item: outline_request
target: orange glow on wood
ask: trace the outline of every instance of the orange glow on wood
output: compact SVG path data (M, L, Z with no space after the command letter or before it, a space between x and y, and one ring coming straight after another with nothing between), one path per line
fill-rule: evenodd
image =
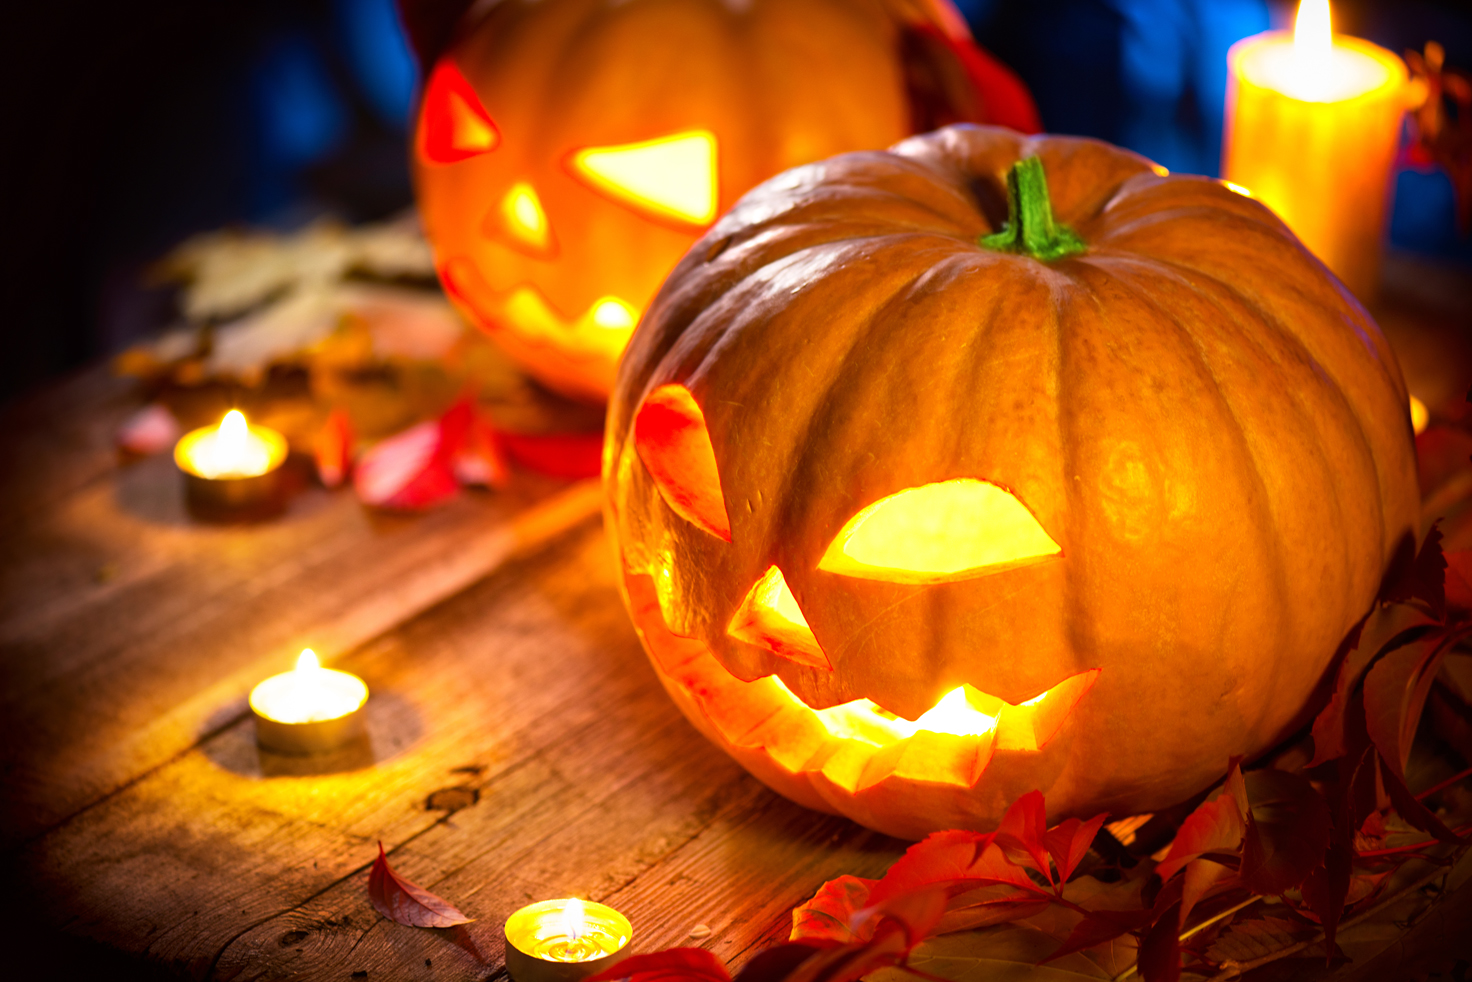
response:
M729 543L731 532L713 448L701 409L688 389L675 382L658 387L646 397L634 421L634 443L636 451L666 503L680 516Z
M817 642L780 569L774 564L752 587L730 622L727 633L740 640L763 646L783 657L800 664L831 671L831 663Z
M820 569L855 577L914 583L931 583L958 580L1036 562L1060 555L1062 550L1025 506L1009 491L983 480L957 479L903 490L866 506L843 526L819 562Z
M495 149L500 141L499 131L481 104L474 90L450 58L446 57L437 64L427 84L420 123L420 149L422 158L433 164L454 163Z
M616 201L633 206L654 216L700 226L708 225L716 217L718 180L717 175L717 142L713 132L696 130L642 142L584 149L574 153L568 162L572 172L590 186Z
M551 228L540 199L531 185L525 182L518 182L512 186L502 200L500 210L502 224L512 242L524 251L539 257L549 257L556 252Z

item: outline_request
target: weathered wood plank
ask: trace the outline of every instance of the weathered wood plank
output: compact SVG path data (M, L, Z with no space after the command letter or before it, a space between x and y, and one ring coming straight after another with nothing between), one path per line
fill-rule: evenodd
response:
M306 491L281 519L258 526L209 526L190 521L183 512L179 479L167 457L155 457L85 485L0 538L0 768L8 789L0 819L0 843L27 839L185 749L236 714L251 683L286 667L298 649L311 645L329 660L483 577L506 559L597 513L599 499L596 481L571 487L523 475L508 493L470 495L426 515L390 516L369 513L347 492Z
M31 844L24 850L25 881L41 900L50 927L140 956L161 971L193 978L345 978L351 970L396 978L484 978L501 963L500 923L528 900L575 894L612 900L636 921L640 949L680 943L697 922L715 931L704 943L731 958L785 929L787 912L826 879L847 871L873 876L898 854L899 843L779 800L693 731L669 702L649 668L618 600L601 531L576 531L537 558L517 563L344 659L375 691L370 722L376 761L371 767L314 776L280 776L284 761L256 754L249 724L238 723ZM377 839L385 841L400 872L448 897L480 921L455 933L407 929L376 917L362 885ZM425 808L435 790L464 786L479 800L450 814Z

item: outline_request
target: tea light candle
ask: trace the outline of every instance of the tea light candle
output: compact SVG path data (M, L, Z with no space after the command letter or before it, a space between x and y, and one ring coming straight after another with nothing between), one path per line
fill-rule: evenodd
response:
M249 704L255 717L257 741L260 746L282 753L299 755L323 752L337 748L363 735L362 707L368 698L368 687L359 677L346 672L323 668L312 649L303 649L295 670L270 677L256 686L250 693Z
M185 479L186 501L191 511L209 518L253 517L267 514L280 508L280 468L288 453L287 441L278 431L249 423L239 410L230 410L217 427L203 427L185 434L175 446L174 459Z
M507 969L514 982L576 982L603 970L621 958L632 935L631 923L616 910L601 904L570 898L534 903L515 912L504 924Z
M1402 117L1413 99L1405 65L1395 54L1361 39L1332 35L1328 0L1301 0L1294 32L1269 32L1239 41L1228 52L1227 120L1222 167L1223 179L1243 187L1274 211L1361 301L1372 299L1377 287L1390 186L1389 179L1399 140Z

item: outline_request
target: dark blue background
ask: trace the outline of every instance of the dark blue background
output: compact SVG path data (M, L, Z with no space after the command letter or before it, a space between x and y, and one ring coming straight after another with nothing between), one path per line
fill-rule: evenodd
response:
M6 151L0 158L6 251L0 290L7 350L0 362L0 399L135 340L170 317L168 294L138 287L145 265L191 233L235 222L290 228L328 212L356 221L389 215L411 203L404 142L417 71L389 0L136 0L83 12L59 5L24 4L0 39L0 94ZM1215 174L1220 153L1226 50L1237 39L1289 21L1291 9L1258 0L958 0L981 42L1020 73L1035 95L1047 130L1095 136L1136 149L1174 170ZM1336 27L1399 51L1440 39L1452 64L1472 68L1472 13L1464 0L1335 0ZM1472 266L1472 242L1456 234L1449 181L1442 173L1405 171L1398 175L1391 238L1394 246Z

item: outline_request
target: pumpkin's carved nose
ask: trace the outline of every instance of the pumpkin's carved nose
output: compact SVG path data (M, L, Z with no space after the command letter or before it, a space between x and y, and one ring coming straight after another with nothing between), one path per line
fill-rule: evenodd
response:
M481 232L487 238L501 242L532 258L551 259L557 254L557 242L547 215L535 188L529 182L517 182L510 187L497 205L488 212L482 221Z

